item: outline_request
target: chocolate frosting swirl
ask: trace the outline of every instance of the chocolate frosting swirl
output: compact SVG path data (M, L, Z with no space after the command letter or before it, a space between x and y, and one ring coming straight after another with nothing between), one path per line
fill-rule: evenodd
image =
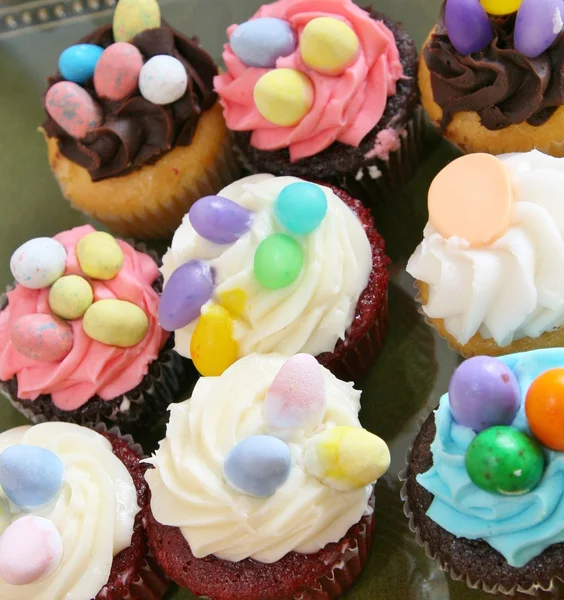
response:
M201 113L214 105L217 97L213 89L213 79L217 72L217 68L212 59L199 45L197 38L189 39L164 24L159 28L147 30L136 36L131 43L138 48L146 60L156 55L172 55L183 63L188 74L188 88L183 97L170 105L156 105L143 98L138 89L125 99L118 102L101 99L95 91L92 78L87 81L84 87L101 106L105 118L103 124L81 140L71 137L49 116L42 126L49 137L57 137L62 154L88 170L94 182L107 178L125 175L145 165L154 163L164 154L176 146L188 146L191 142ZM111 25L106 25L81 39L78 43L94 44L106 48L114 42ZM62 74L58 73L48 78L49 87L63 80Z
M490 130L501 130L511 125L526 122L533 126L539 126L545 123L564 102L564 32L560 35L552 46L537 58L531 59L524 56L514 48L514 33L516 14L499 18L490 17L494 30L494 39L483 51L463 56L451 44L446 30L443 5L435 32L424 50L424 58L431 73L431 82L434 98L443 111L441 130L445 130L455 113L466 111L477 112L483 126Z

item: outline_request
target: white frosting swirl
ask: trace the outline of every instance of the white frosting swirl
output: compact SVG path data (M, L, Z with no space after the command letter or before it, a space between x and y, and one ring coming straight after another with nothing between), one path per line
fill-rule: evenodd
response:
M92 600L108 581L114 556L131 544L135 517L139 511L134 483L124 464L113 454L110 442L96 432L73 424L55 422L15 428L0 434L0 452L13 444L27 444L46 448L57 454L65 467L63 487L52 505L13 515L13 519L26 513L49 519L61 534L64 550L62 559L57 569L46 579L27 585L13 586L0 579L0 598L8 600ZM0 487L0 499L5 497Z
M373 485L350 491L338 491L324 485L305 470L304 457L308 440L314 435L334 426L359 426L360 391L353 389L352 384L340 381L322 366L327 391L327 408L322 424L310 432L297 432L286 440L291 450L292 464L290 478L269 498L250 497L236 491L224 481L223 472L225 457L237 443L250 436L270 433L263 414L263 404L268 388L287 358L279 354L263 355L252 354L240 360L218 377L200 378L189 401L169 406L171 413L166 438L162 441L156 454L148 461L156 467L145 474L152 493L151 507L156 520L165 525L179 526L195 557L202 557L212 554L224 560L239 561L249 557L264 563L276 562L289 552L315 553L330 543L340 540L352 525L371 512L368 503Z
M319 227L311 234L297 238L304 252L304 265L301 274L292 285L276 290L266 289L257 282L253 272L254 254L260 242L273 233L286 232L276 219L274 212L274 203L281 190L288 185L302 180L292 177L279 177L263 174L240 179L217 194L234 201L255 213L251 229L233 244L221 245L205 240L194 231L187 214L174 236L171 247L164 256L162 271L165 283L176 268L193 259L207 260L215 272L215 299L224 292L236 289L244 291L246 298L244 314L236 322L234 335L239 345L239 357L256 352L261 353L280 352L288 356L302 352L316 355L333 350L338 340L343 339L353 320L358 299L368 283L372 265L372 256L369 241L358 218L329 188L323 187L328 203L327 214ZM197 320L175 332L176 351L190 359L190 342Z
M478 331L483 338L492 338L501 348L522 337L535 337L564 325L564 278L562 268L564 261L564 204L562 197L564 186L564 159L554 158L537 151L499 156L508 169L516 203L510 227L504 235L485 248L471 248L465 240L457 237L444 239L429 222L425 228L423 241L408 262L407 270L413 277L429 285L429 301L422 309L429 318L443 319L446 330L461 344L466 344Z

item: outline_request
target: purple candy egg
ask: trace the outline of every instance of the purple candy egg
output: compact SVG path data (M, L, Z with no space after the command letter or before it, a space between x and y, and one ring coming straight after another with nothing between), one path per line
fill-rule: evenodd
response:
M564 0L523 0L517 15L514 34L514 46L522 54L530 58L536 58L552 45L562 30L562 23L564 16Z
M449 401L452 414L457 423L479 432L493 426L509 425L513 422L521 404L519 385L513 373L505 363L494 358L483 356L478 356L467 360L460 365L452 376L449 386Z
M197 233L204 238L218 244L228 244L233 243L250 228L252 213L238 204L226 198L219 196L206 196L197 201L191 208L189 214L190 222Z
M214 286L213 274L208 263L197 260L192 260L178 267L169 278L163 290L159 305L158 317L162 328L168 331L174 331L187 325L200 316L201 307L212 297Z
M485 10L479 0L447 0L445 11L445 22L448 36L452 44L458 52L465 55L481 51L490 43L494 36L492 24Z

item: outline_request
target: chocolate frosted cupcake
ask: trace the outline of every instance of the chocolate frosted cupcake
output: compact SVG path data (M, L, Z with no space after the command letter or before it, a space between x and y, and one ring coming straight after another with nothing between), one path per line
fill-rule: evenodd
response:
M503 3L492 0L448 0L443 4L438 22L425 44L420 60L419 81L423 106L446 138L465 152L488 152L494 154L529 151L535 148L556 156L564 156L564 91L561 65L564 55L564 36L562 29L564 10L559 1L515 0Z
M166 408L180 393L186 374L184 362L172 349L172 341L158 323L157 316L160 281L157 262L150 256L87 225L57 235L53 238L37 238L26 243L15 252L11 261L11 268L17 283L2 299L0 315L0 384L15 408L34 422L58 420L87 425L101 421L127 428L141 425L163 414Z
M116 9L113 26L107 25L89 34L61 54L58 72L49 78L44 104L48 117L42 126L46 137L50 164L64 195L75 207L98 220L117 233L142 238L164 238L170 236L194 200L207 193L212 193L236 178L237 169L232 156L227 131L212 84L218 69L209 55L200 47L196 38L190 39L161 22L159 8L154 0L136 3L121 0ZM136 11L147 11L146 19L139 24Z
M264 6L247 22L228 29L229 42L225 47L223 57L228 71L215 78L215 87L220 97L228 127L235 132L236 147L246 167L254 172L263 172L324 180L348 191L363 200L370 200L384 188L395 186L409 177L417 163L421 146L422 126L417 112L418 98L416 78L417 53L413 42L403 28L380 13L362 10L350 0L280 0Z

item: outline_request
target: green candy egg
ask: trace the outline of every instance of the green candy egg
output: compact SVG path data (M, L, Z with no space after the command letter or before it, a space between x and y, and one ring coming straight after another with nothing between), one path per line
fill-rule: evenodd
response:
M254 274L259 283L267 289L278 289L288 286L296 280L303 268L303 251L295 239L285 234L279 233L270 235L262 241L255 252L254 263Z
M485 430L477 435L468 448L465 460L468 475L475 485L488 492L509 495L518 495L527 493L535 487L542 479L544 468L544 458L539 444L533 439L513 427L505 426L496 426Z

